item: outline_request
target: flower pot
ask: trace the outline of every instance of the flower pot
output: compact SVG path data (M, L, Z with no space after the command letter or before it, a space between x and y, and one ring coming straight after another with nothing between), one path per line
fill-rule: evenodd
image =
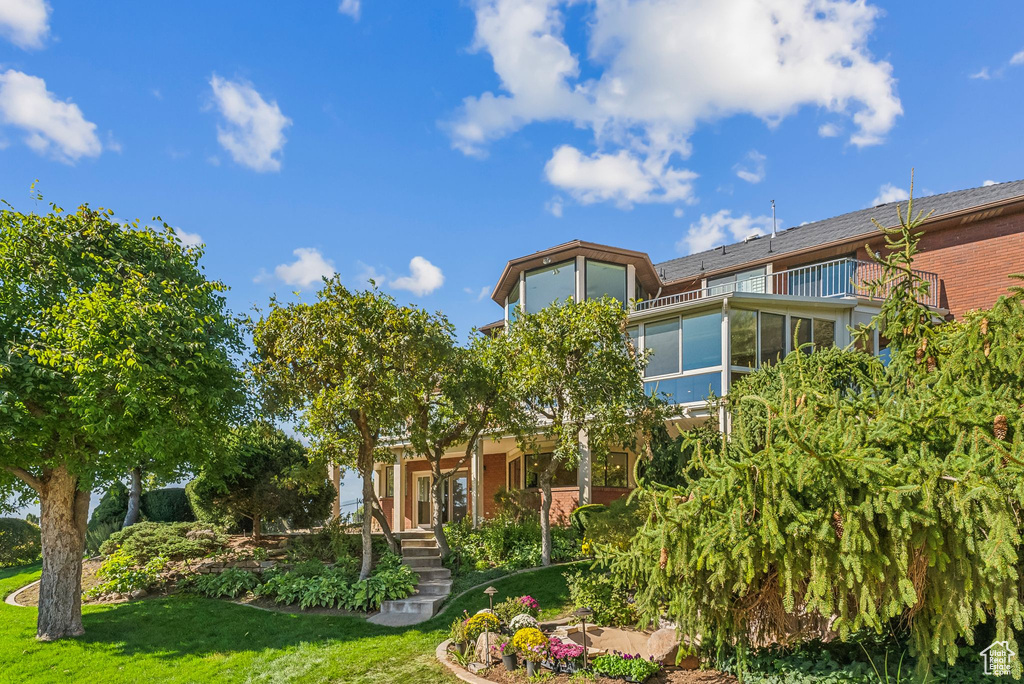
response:
M547 669L551 670L557 673L559 669L557 661L546 659L540 662L540 665Z
M529 659L526 663L526 672L528 677L532 677L536 675L538 670L538 663L534 661L529 661Z
M468 642L459 642L455 644L457 650L460 655L465 655L468 649Z
M510 672L515 670L518 666L516 655L514 653L502 655L502 662L505 669Z

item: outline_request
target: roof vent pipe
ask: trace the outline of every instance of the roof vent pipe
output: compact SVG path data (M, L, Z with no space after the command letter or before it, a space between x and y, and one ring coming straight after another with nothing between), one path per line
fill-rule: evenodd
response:
M773 224L773 229L771 235L773 239L777 237L776 214L775 205L775 201L773 198L771 201Z

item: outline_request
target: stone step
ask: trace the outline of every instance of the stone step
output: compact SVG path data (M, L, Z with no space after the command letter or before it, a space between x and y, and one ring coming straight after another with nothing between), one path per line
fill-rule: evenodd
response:
M418 572L422 568L441 568L442 566L440 555L436 555L432 557L403 557L403 563L413 570Z
M425 596L447 596L450 592L452 585L452 581L450 580L433 580L420 582L417 587L417 594Z
M394 537L403 541L414 539L433 539L434 537L433 532L428 529L416 529L410 530L392 533Z
M419 578L419 582L423 583L441 580L447 580L451 578L451 572L448 568L440 567L434 568L412 568Z
M433 547L423 546L421 547L403 547L402 552L403 559L409 559L431 557L436 557L440 558L440 550L435 546Z
M445 600L446 596L429 596L415 595L405 599L384 601L381 605L379 613L368 620L375 624L394 626L400 626L416 624L430 619Z
M428 538L409 538L401 540L401 545L403 549L410 548L431 548L436 549L438 548L436 540L432 535Z

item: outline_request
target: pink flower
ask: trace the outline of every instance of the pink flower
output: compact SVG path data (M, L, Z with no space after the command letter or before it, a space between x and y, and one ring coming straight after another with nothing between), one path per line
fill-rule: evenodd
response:
M519 603L533 610L539 610L539 603L532 597L528 595L523 595L518 598Z

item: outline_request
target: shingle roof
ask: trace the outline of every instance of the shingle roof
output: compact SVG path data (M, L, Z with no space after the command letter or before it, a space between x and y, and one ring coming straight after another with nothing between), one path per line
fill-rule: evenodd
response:
M790 228L780 232L771 242L771 256L777 256L870 233L875 229L870 219L875 218L890 225L896 221L896 206L906 201L889 203ZM726 245L724 255L722 247L655 264L655 268L664 282L668 282L696 276L702 273L729 269L769 257L769 238L764 236L755 240ZM938 216L1024 195L1024 180L1014 181L918 198L914 199L914 212L922 210Z

